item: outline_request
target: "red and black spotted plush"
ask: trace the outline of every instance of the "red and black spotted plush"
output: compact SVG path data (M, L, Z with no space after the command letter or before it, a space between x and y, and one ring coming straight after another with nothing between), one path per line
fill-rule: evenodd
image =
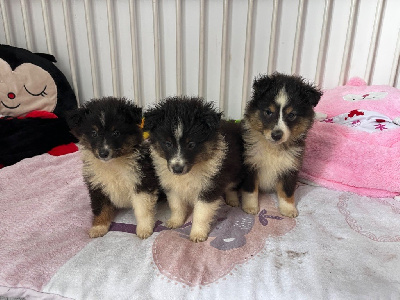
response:
M55 60L54 56L40 53L33 53L27 50L6 45L0 45L0 167L11 165L25 158L48 152L53 155L60 155L76 151L77 147L75 145L76 140L70 132L64 117L65 112L77 107L76 96L64 75L54 64Z

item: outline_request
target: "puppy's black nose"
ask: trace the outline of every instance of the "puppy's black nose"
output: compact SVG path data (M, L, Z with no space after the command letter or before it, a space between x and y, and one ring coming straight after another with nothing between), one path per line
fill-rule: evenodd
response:
M184 169L184 166L179 164L175 165L172 166L172 171L176 174L182 174Z
M273 132L272 130L271 136L274 141L278 141L282 138L283 134L283 131L281 130L274 130Z
M109 150L105 149L101 149L99 152L99 157L103 159L104 159L108 158L110 154Z

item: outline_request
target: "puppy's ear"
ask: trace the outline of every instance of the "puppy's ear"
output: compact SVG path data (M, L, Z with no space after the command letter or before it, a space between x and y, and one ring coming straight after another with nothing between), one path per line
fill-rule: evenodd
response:
M302 95L303 99L306 99L309 103L311 105L314 107L318 104L323 93L316 87L310 84L305 84L305 85L302 91Z
M222 114L222 113L211 112L207 114L204 117L205 124L212 130L216 130L219 126Z
M130 104L128 109L124 110L123 112L126 118L126 120L128 123L132 123L138 125L140 125L142 122L142 108L137 106L133 104Z
M74 110L66 112L66 120L71 132L75 137L79 138L81 135L81 126L86 114L89 112L86 108L79 108Z
M164 111L159 108L148 109L144 114L144 125L143 130L146 131L152 131L157 127L164 122Z
M263 75L253 80L253 98L256 98L262 95L267 91L273 87L274 85L275 80L273 79L276 77L272 76Z

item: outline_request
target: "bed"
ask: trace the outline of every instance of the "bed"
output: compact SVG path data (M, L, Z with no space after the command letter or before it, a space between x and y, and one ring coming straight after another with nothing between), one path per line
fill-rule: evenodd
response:
M257 216L245 214L242 209L222 206L208 240L203 243L192 243L187 239L191 224L190 217L182 228L171 231L164 226L170 212L167 203L158 203L155 231L149 239L141 240L135 234L135 220L131 210L121 210L112 224L110 232L101 238L90 239L88 233L91 223L91 213L88 193L82 178L79 151L61 156L52 156L47 153L23 160L0 171L0 263L0 295L10 298L41 299L299 299L395 299L400 297L400 251L400 202L392 198L375 198L299 183L296 192L300 214L296 219L282 217L277 210L275 195L265 194L260 196L261 210Z

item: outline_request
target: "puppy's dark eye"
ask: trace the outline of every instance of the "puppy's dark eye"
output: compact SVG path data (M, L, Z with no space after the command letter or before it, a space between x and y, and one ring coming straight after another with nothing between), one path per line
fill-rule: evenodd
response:
M93 137L97 137L98 135L97 131L93 130L91 133L92 138Z
M120 132L118 130L114 130L112 134L113 137L117 137L120 136Z
M167 148L171 148L172 147L172 143L168 141L165 141L164 144Z
M265 111L264 109L264 115L267 116L271 116L273 114L271 110L270 109L266 109Z
M292 121L296 118L296 114L292 112L287 115L287 119L290 121Z
M190 149L194 149L196 145L195 142L190 142L187 144L187 148Z

